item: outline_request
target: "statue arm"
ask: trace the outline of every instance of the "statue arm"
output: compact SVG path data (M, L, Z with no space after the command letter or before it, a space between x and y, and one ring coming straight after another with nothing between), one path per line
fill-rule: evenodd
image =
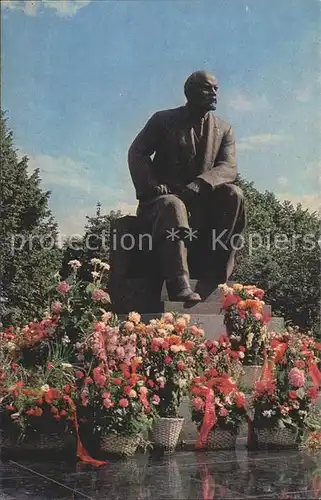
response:
M211 169L203 173L196 178L194 182L198 185L205 183L209 185L213 188L221 184L230 183L235 182L237 175L237 167L236 156L235 139L232 127L230 127L224 134L221 145L213 166ZM193 189L192 184L191 187Z
M143 199L149 196L158 185L158 180L154 177L152 169L152 162L151 155L155 152L160 132L160 122L158 113L155 113L148 121L144 127L134 140L129 149L128 154L128 163L131 177L135 187L137 199Z

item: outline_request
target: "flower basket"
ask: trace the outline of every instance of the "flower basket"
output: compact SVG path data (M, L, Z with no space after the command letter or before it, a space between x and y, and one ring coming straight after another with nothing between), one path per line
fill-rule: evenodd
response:
M110 434L101 438L100 447L103 452L109 453L127 457L132 456L136 453L138 447L141 441L141 435L129 436L113 434Z
M263 428L261 429L256 429L255 434L256 432L258 447L265 447L263 448L272 447L276 447L291 448L296 447L298 433L297 429L293 430L288 428L278 429Z
M172 452L174 451L177 445L178 441L184 422L184 418L170 418L160 417L154 422L152 430L151 440L155 447L164 449L165 451Z
M255 384L260 379L262 372L262 368L264 368L260 365L247 365L242 367L244 372L241 376L239 380L239 383L241 387L242 387L244 391L251 391L253 388Z
M220 450L235 449L236 443L236 434L232 433L228 430L217 427L209 433L206 445L206 448L210 450Z

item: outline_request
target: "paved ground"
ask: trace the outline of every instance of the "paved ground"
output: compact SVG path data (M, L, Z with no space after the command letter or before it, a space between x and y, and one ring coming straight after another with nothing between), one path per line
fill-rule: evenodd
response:
M180 451L170 456L157 456L152 454L138 455L134 459L113 461L98 469L79 463L75 464L17 461L0 462L0 500L6 500L90 499L131 500L169 500L184 499L188 500L253 499L277 499L281 500L306 499L321 499L316 476L317 464L310 458L296 451L258 452L248 452L240 441L235 451L209 452Z

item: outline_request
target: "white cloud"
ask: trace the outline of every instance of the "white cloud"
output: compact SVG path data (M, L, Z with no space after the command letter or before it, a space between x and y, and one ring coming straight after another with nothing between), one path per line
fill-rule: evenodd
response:
M275 195L279 200L284 201L289 201L295 206L300 203L304 209L305 208L312 212L317 212L321 218L321 194L316 194L314 193L302 195L296 195L289 192L282 192L280 193L275 193Z
M234 111L243 112L258 111L258 110L266 107L267 103L267 99L265 96L257 97L251 97L245 93L240 91L234 91L230 96L227 103L227 106Z
M266 134L260 134L252 136L241 138L237 146L237 151L248 151L257 149L262 146L271 145L284 141L287 138L283 135L279 134L264 133Z
M281 176L277 178L277 180L278 184L282 186L286 186L288 183L288 178L284 177L285 176Z
M35 169L39 169L41 178L46 187L50 189L55 186L64 186L73 189L89 192L92 186L92 181L90 175L89 169L86 164L72 159L72 158L63 156L59 157L55 157L48 155L37 155L35 156L30 156L28 161L29 171L31 172Z
M62 17L69 17L75 15L80 9L89 5L92 0L1 0L1 7L13 10L19 10L23 11L27 15L34 16L43 8L47 7L55 10L57 14Z

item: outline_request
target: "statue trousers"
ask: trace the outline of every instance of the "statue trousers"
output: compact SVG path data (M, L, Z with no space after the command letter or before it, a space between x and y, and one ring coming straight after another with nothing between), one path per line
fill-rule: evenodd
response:
M236 251L241 247L243 241L242 236L246 223L243 192L239 187L233 184L223 184L213 189L195 196L193 203L187 206L178 196L171 194L159 196L147 202L140 202L137 212L138 222L141 231L148 232L152 235L153 248L159 261L164 279L171 279L180 275L185 274L194 279L214 281L218 283L223 283L227 281L233 271Z

